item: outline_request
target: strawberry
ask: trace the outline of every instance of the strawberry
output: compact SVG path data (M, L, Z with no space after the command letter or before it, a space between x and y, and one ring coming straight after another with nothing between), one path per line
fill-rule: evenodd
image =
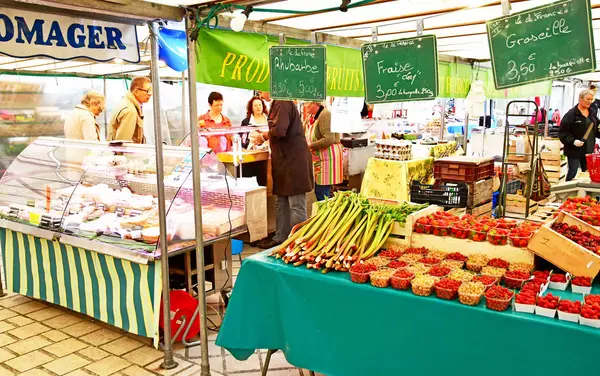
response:
M536 298L537 294L533 291L529 290L529 291L524 290L520 292L522 293L517 294L515 298L515 302L520 304L535 305L536 303Z
M549 294L544 297L538 297L537 304L537 306L544 308L551 309L555 309L558 307L560 298L552 295L550 292Z
M581 310L581 302L579 301L561 300L558 306L558 310L563 312L575 314L579 314Z
M566 283L567 281L566 275L565 274L561 274L557 273L556 274L552 274L552 275L550 279L551 282L562 283Z
M591 278L589 277L575 277L574 279L573 277L572 284L574 285L584 287L591 287Z

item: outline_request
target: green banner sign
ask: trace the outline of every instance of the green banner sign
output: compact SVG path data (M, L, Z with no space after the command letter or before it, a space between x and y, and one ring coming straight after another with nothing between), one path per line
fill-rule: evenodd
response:
M487 21L486 24L496 89L501 89L570 76L595 70L596 66L590 0L562 0L503 17Z
M202 29L199 35L198 45L200 56L197 66L197 81L209 84L256 90L268 91L270 79L269 60L269 47L279 45L277 37L262 34L240 33L226 30ZM362 77L362 68L359 50L334 46L327 46L327 96L363 97L364 87ZM287 39L286 45L304 45L309 43L299 40Z
M439 78L438 80L439 84L439 92L438 96L444 98L466 98L469 92L472 79L472 67L466 64L462 64L445 62L438 62Z
M366 102L370 104L433 99L438 96L438 78L437 43L435 35L428 35L383 42L369 43L364 44L361 49L366 86Z
M255 90L268 91L270 79L269 68L269 47L278 45L278 38L273 36L216 29L201 29L198 44L200 55L197 65L197 81L209 84ZM364 85L360 50L335 46L327 46L327 96L364 97ZM476 76L476 72L467 64L443 62L438 63L439 85L439 97L452 98L466 98L472 81ZM486 83L486 95L489 99L510 98L523 98L547 95L551 92L551 82L547 81L503 90L495 90L493 77L490 69L480 68L478 77ZM287 45L303 45L309 42L287 39Z
M271 69L270 90L270 94L273 99L283 99L290 100L297 99L309 101L322 101L326 99L326 47L322 45L314 45L310 46L274 46L270 48L270 65Z

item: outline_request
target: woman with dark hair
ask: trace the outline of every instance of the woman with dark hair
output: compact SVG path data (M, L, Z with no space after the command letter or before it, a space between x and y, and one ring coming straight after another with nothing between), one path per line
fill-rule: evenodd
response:
M268 112L264 100L257 96L253 96L247 104L246 111L247 109L247 117L242 121L241 126L249 126L268 125Z
M199 128L216 128L231 127L231 122L226 116L222 114L223 104L223 95L218 92L211 92L208 97L209 111L205 114L198 117L198 124ZM226 152L231 145L231 136L209 136L206 137L208 144L207 146L217 152Z

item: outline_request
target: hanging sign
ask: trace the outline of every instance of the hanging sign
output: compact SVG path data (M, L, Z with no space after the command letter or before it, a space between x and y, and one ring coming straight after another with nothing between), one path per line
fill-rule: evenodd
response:
M486 22L495 86L498 90L531 83L556 79L594 71L596 64L590 2L586 0L563 0Z
M438 96L438 65L436 36L428 35L390 41L364 44L361 49L367 104L434 99Z
M269 58L271 74L270 77L270 96L274 99L295 99L311 101L325 101L326 93L326 46L274 46L269 49Z
M63 60L79 58L88 58L92 60L103 62L118 58L131 63L138 63L140 59L137 36L136 27L132 25L98 21L84 18L47 14L22 10L4 8L0 10L0 53L17 58L24 58L40 56Z

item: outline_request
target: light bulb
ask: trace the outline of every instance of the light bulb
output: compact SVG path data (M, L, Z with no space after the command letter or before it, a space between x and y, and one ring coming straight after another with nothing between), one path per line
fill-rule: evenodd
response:
M236 16L231 20L230 25L231 29L236 32L239 32L243 30L247 17L245 14L241 13Z

